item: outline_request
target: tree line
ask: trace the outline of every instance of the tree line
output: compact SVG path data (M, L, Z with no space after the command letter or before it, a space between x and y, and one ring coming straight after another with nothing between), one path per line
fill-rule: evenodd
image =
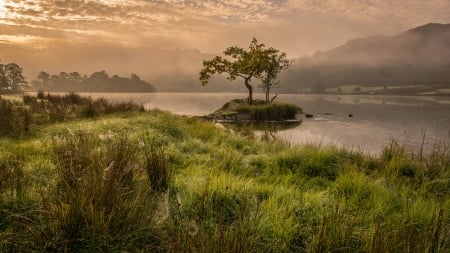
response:
M78 72L61 72L58 74L53 74L43 71L38 74L37 79L32 81L32 87L38 90L57 91L95 92L152 92L156 90L152 85L143 80L136 74L131 74L129 78L116 75L110 77L106 71L102 70L102 71L92 73L90 76L82 75Z
M0 91L3 90L19 91L22 87L27 85L27 83L23 75L23 70L18 64L14 63L2 64L0 62Z

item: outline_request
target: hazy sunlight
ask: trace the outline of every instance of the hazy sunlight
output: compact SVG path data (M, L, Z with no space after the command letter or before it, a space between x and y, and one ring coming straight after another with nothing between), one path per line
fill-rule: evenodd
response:
M4 7L4 2L5 4L4 0L0 0L0 18L3 18L4 17L6 13L6 9Z

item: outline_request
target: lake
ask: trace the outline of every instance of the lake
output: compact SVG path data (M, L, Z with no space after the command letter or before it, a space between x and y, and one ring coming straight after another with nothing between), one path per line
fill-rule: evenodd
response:
M430 150L436 145L448 144L450 133L450 97L404 96L376 96L354 95L314 95L280 94L276 101L292 102L302 107L304 112L314 114L314 118L304 118L300 125L290 129L278 131L275 135L289 143L296 144L314 143L319 144L333 144L371 153L379 153L385 145L389 144L392 139L399 143L418 149L423 145L426 150ZM235 98L245 98L247 94L241 93L236 94L224 93L146 93L142 94L134 93L80 93L94 98L101 97L116 101L127 101L131 100L144 105L147 110L156 108L169 111L181 115L193 115L198 116L208 114L220 107L226 102ZM256 98L263 99L264 94L255 94Z

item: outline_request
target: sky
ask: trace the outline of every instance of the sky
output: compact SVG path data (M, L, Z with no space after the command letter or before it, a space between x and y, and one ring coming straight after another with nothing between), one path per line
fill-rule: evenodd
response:
M414 27L433 22L442 23L450 23L450 0L252 0L66 0L0 0L0 45L4 48L11 48L7 60L16 60L11 50L18 47L34 52L45 51L57 53L64 49L76 48L73 51L79 54L79 48L88 48L91 53L106 47L117 48L178 50L194 49L204 53L218 54L231 45L247 46L253 37L264 43L287 53L290 58L305 56L341 45L350 39L372 35L393 35ZM70 57L68 53L64 57Z

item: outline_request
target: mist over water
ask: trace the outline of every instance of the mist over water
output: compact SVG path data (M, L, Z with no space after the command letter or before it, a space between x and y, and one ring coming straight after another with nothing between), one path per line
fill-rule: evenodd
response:
M303 118L302 124L294 128L271 133L291 144L304 144L308 143L323 144L332 144L371 153L378 153L393 140L417 150L423 145L425 150L431 150L435 145L448 143L450 135L450 97L388 96L332 95L306 95L280 94L276 100L295 103L302 107L304 112L314 114L314 118ZM232 99L246 97L245 93L209 93L205 94L185 93L89 93L85 94L94 98L101 97L117 101L127 101L131 100L143 104L146 109L157 109L169 111L179 115L186 115L199 116L206 115L221 107L225 103ZM263 94L256 94L256 98L263 98Z
M326 144L331 143L359 150L375 153L379 151L393 140L401 144L407 145L413 149L419 149L423 144L425 150L429 150L438 144L448 143L450 131L450 97L418 97L384 96L300 96L285 95L284 99L301 104L304 110L315 115L311 120L307 119L297 128L280 132L279 134L283 139L288 140L292 143L302 143L309 142Z

